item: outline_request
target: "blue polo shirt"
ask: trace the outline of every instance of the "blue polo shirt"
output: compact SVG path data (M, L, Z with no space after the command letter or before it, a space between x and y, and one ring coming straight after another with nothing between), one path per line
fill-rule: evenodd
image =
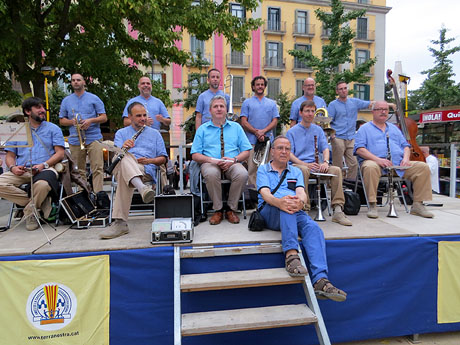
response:
M302 119L299 113L300 109L300 107L303 102L309 100L304 96L302 96L294 101L291 106L290 119L291 120L295 120L298 124ZM314 95L313 100L317 108L325 108L327 107L326 103L323 98L322 98L318 96Z
M264 97L260 100L257 96L253 96L243 102L241 110L241 117L246 117L248 121L254 128L258 129L262 129L269 125L274 118L278 118L280 117L277 106L276 107L276 102L268 98ZM257 137L252 133L246 131L246 134L250 143L253 145L257 143ZM270 131L264 134L267 135L272 142L273 140L273 131Z
M221 131L220 127L214 125L212 121L209 121L200 126L196 132L191 149L191 154L195 153L199 153L209 157L220 159L221 158ZM251 150L252 146L249 142L241 126L235 122L226 120L223 126L225 156L231 158L235 157L241 152Z
M201 113L202 117L202 124L203 124L211 120L212 117L209 109L212 98L218 95L223 96L225 97L227 104L227 111L228 111L230 103L230 99L228 95L227 95L221 90L219 90L215 93L208 89L199 95L197 102L196 109L197 112Z
M355 98L347 98L346 102L342 102L341 100L337 99L331 102L328 107L328 114L332 119L331 126L336 132L335 134L337 138L348 140L350 140L354 138L356 130L356 122L359 109L364 109L369 107L370 102Z
M386 123L385 131L383 131L376 126L373 122L368 122L360 127L355 137L354 154L357 155L359 163L361 164L363 160L360 156L356 154L356 150L363 147L373 154L380 158L386 158L388 153L386 136L389 134L390 142L390 148L392 161L394 165L400 165L402 159L404 155L404 148L409 146L400 129L391 123ZM401 178L404 174L404 170L397 170L398 174Z
M105 114L105 108L101 99L97 96L89 92L85 91L80 97L74 93L64 98L61 104L59 118L74 119L76 114L80 114L82 119L96 118L100 114ZM84 131L85 139L85 144L91 144L93 141L102 139L102 136L99 123L92 123L87 130ZM77 132L75 126L69 126L69 133L68 142L72 145L78 145L80 144Z
M315 162L315 157L314 136L317 136L318 151L320 155L328 146L327 140L323 130L320 126L313 124L312 123L308 129L301 123L299 123L293 127L289 129L286 135L289 140L291 144L291 152L299 159L304 162L309 163Z
M148 158L155 158L161 156L169 157L166 151L164 142L159 131L150 127L146 127L144 131L136 138L134 147L127 150L137 158L145 157ZM114 144L118 147L122 147L125 141L132 138L137 131L131 125L118 130L115 135ZM154 182L156 183L156 172L157 166L154 164L144 165L144 170L146 174L150 175Z
M5 147L5 151L12 151L16 156L16 165L25 166L30 167L34 165L43 163L48 160L51 156L55 154L54 146L59 146L63 147L65 146L63 134L60 128L56 125L50 122L44 121L35 129L30 126L33 143L33 147L21 147L11 148ZM26 145L28 142L14 141L6 142L6 146L11 145ZM40 141L36 136L40 137L43 144ZM32 164L28 161L32 158ZM46 148L42 145L46 145Z
M157 119L156 121L156 115L161 114L165 118L170 118L170 117L164 104L161 100L153 96L151 96L147 99L140 95L129 100L126 105L123 113L122 117L128 117L128 108L131 103L136 102L143 104L147 111L148 116L149 116L154 120L151 127L155 129L160 130L161 124Z
M293 166L288 164L287 169L288 171L286 177L274 195L277 198L281 198L285 196L289 195L296 196L296 188L300 187L304 188L304 181L303 176L301 170ZM263 188L269 188L271 192L278 184L282 175L272 168L271 161L269 163L262 165L258 168L257 175L257 190L259 191ZM260 193L259 192L258 199L258 206L259 208L264 201Z

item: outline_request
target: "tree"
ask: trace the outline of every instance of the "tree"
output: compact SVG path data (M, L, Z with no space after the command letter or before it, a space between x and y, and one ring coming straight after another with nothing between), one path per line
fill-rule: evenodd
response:
M282 92L282 91L276 96L275 100L279 109L280 118L278 120L276 132L277 135L281 134L283 124L284 125L289 125L290 121L289 116L290 118L290 111L293 100L294 99L289 99L288 93L286 92Z
M328 103L336 98L335 90L337 81L343 80L348 83L353 82L366 83L370 78L365 75L376 62L376 58L371 58L364 62L359 64L355 64L353 71L344 69L340 72L340 66L348 63L352 63L351 54L353 47L351 42L355 35L349 25L351 21L364 15L366 11L362 10L344 11L344 7L341 0L331 0L331 12L324 11L319 8L315 10L315 15L323 24L323 29L330 33L329 40L329 44L323 45L322 55L321 58L313 55L311 51L290 50L289 54L304 62L315 71L315 77L317 85L317 93Z
M223 35L234 49L242 49L250 37L248 32L260 26L260 20L231 16L229 0L218 2L211 0L171 2L167 0L0 0L0 102L8 101L17 105L22 97L11 88L13 78L19 81L24 95L44 96L44 77L40 70L45 66L51 66L57 69L56 76L49 81L54 81L59 78L67 80L70 73L77 71L85 77L89 91L96 93L105 103L108 115L119 118L127 99L137 93L136 85L141 73L137 65L150 66L155 59L163 66L172 63L184 64L191 55L185 51L178 49L175 43L182 38L182 34L186 30L201 40L208 40L215 32ZM250 12L258 6L258 0L236 0Z
M410 100L420 109L428 109L460 104L460 85L455 85L453 78L455 74L452 67L452 61L448 57L460 51L460 46L449 48L449 44L456 39L446 37L447 29L443 26L439 32L439 40L431 40L432 44L439 48L431 47L428 48L435 60L435 64L433 68L420 72L427 76L420 88L410 93Z

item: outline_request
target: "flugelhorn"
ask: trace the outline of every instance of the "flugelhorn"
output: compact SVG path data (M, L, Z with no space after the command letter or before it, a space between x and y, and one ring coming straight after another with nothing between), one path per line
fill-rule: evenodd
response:
M231 121L237 121L239 117L238 114L233 113L233 76L234 75L230 74L225 78L224 87L224 92L228 89L229 98L230 98L228 106L227 119Z
M332 127L331 129L330 122L333 120L328 116L328 112L326 108L318 108L315 112L315 116L314 120L315 124L319 125L323 130L328 138L328 140L330 136L335 133L335 131Z
M253 162L258 166L268 163L271 143L269 139L266 136L264 142L258 141L255 145L254 149Z
M79 113L75 114L74 109L72 109L72 112L74 116L75 123L75 127L79 141L80 145L80 149L83 150L85 149L85 145L86 145L85 141L86 139L84 131L81 129L81 125L80 123L81 119L81 115Z

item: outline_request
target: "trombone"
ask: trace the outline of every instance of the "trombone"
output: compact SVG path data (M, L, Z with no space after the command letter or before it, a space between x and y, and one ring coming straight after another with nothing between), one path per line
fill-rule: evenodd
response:
M228 87L229 91L228 93L229 95L230 100L229 102L227 116L227 120L233 121L237 121L239 119L239 115L234 113L233 110L233 74L228 74L224 81L224 94Z

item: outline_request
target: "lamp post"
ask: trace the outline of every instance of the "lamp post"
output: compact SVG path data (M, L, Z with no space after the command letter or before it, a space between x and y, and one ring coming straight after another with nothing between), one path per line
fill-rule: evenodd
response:
M46 77L51 76L52 78L55 74L55 71L53 67L48 66L44 66L41 68L41 72L45 77L45 94L46 108L46 112L47 116L46 119L49 123L50 118L49 107L48 86L48 78Z
M408 85L410 81L410 77L400 74L399 75L399 80L400 82L405 84L405 117L408 117Z

